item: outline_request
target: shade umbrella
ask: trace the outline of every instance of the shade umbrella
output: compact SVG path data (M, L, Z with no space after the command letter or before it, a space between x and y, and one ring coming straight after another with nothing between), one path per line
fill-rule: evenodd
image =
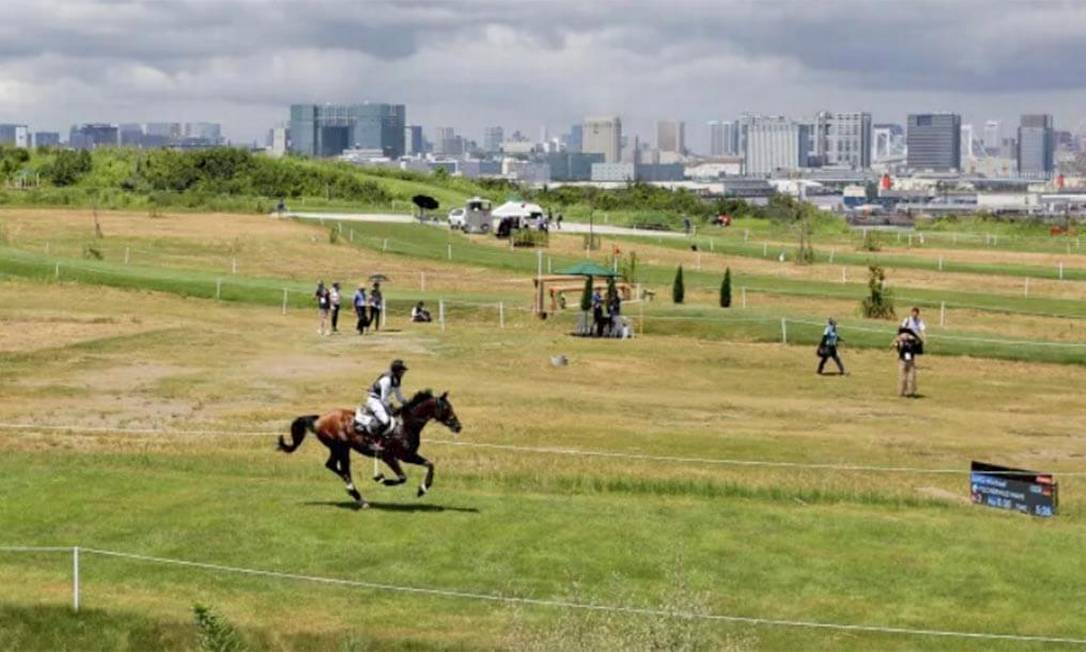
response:
M620 275L612 270L597 263L589 261L582 261L563 269L557 270L557 274L580 276L607 277L615 277Z
M370 281L377 282L390 282L390 278L383 274L373 274L368 277Z

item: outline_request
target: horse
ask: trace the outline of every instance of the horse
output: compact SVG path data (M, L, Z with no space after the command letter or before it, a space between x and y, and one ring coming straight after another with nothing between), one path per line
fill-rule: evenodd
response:
M418 489L417 497L423 497L429 490L434 480L434 464L418 454L423 429L429 421L435 420L445 426L456 436L462 427L448 398L448 391L436 397L429 389L418 392L397 411L399 422L394 432L385 439L356 431L353 410L337 409L322 415L299 416L291 423L291 440L288 444L282 435L278 437L278 451L290 454L299 447L308 433L313 433L329 449L330 455L324 466L345 482L347 492L362 509L370 506L355 487L351 476L349 455L352 449L365 456L375 458L373 480L385 486L395 486L405 483L407 478L399 462L427 467L427 472ZM381 460L396 474L396 478L387 478L377 470L377 460Z

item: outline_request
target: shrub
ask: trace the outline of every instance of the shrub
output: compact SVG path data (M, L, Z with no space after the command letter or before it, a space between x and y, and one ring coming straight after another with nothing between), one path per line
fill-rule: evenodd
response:
M238 631L228 620L207 606L196 603L193 608L198 640L198 649L202 652L244 652L247 648Z
M720 291L720 306L723 308L730 308L732 300L731 291L731 282L730 267L726 269L723 279Z
M86 259L103 260L103 255L100 249L93 245L88 244L83 246L83 257Z
M338 229L334 226L329 228L329 240L330 244L337 244L339 240L339 236L340 234Z
M863 238L860 245L860 250L875 252L881 250L881 241L876 232L869 230L865 230Z
M673 284L672 293L673 302L677 304L682 304L684 301L684 293L685 295L683 276L683 267L680 265L677 270Z
M628 255L620 260L619 268L622 279L628 283L637 283L638 279L638 262L636 252L631 252Z
M863 299L861 306L862 315L867 318L878 319L895 319L895 313L892 294L891 290L885 288L885 274L883 268L872 264L869 268L869 279L868 283L869 295Z
M538 229L522 228L514 231L511 236L512 242L514 247L547 247L549 244L549 233Z

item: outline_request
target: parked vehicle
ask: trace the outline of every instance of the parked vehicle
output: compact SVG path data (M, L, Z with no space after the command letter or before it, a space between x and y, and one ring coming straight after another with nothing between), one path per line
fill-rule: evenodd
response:
M473 197L466 202L465 207L453 209L448 216L450 229L459 229L467 233L489 233L491 229L491 201L478 197Z
M464 228L466 211L465 208L455 208L448 212L448 222L451 229L456 230Z

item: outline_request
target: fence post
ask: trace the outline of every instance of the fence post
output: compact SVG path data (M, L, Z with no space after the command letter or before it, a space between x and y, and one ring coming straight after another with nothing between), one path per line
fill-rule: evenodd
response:
M940 307L940 327L944 327L945 323L945 305L946 307L945 301L942 301Z
M699 271L701 268L701 253L700 248L696 253L696 267Z
M786 319L782 317L781 322L781 328L782 344L787 344L787 332Z
M221 279L217 279L216 282L216 300L220 300L221 296Z
M56 263L55 268L55 279L59 279L60 275L60 263Z
M283 290L282 313L285 316L287 311L288 297L288 291L285 287Z
M452 248L451 243L447 245L447 256L448 260L452 260Z
M420 271L420 291L425 291L425 273L424 271Z
M383 305L380 315L381 315L380 320L380 328L387 328L387 319L388 311L387 306Z
M236 257L232 259L232 274L237 274L237 262Z
M72 547L73 558L73 588L72 599L73 611L78 613L79 609L80 594L79 579L79 546Z
M1062 261L1059 264L1059 280L1063 280L1064 278L1064 265Z
M768 252L768 245L767 243L763 243L763 257L766 257Z
M842 283L847 283L847 267L842 266Z
M939 271L943 271L943 265L944 261L943 256L940 256L939 259L938 263L938 267Z
M498 306L499 308L499 320L500 328L504 329L505 327L504 306L504 302L499 302Z
M1024 281L1024 297L1028 298L1029 294L1029 286L1030 278L1026 277Z
M741 288L741 304L743 309L747 309L747 289L745 286Z
M125 252L124 264L127 265L129 264L130 256L130 248L126 245Z
M353 243L354 233L353 229L352 227L349 231L349 240L352 244Z
M830 250L832 251L831 252L829 256L829 263L832 264L834 260L835 252L835 248Z
M439 302L439 319L441 327L442 332L446 331L445 310L445 306L444 301L442 298Z
M386 237L383 241L382 252L387 252L388 239Z
M639 323L640 335L643 336L644 334L644 299L645 298L641 297L638 303L639 309Z

